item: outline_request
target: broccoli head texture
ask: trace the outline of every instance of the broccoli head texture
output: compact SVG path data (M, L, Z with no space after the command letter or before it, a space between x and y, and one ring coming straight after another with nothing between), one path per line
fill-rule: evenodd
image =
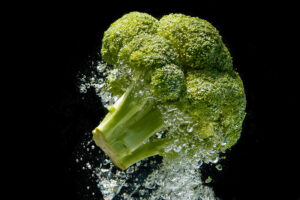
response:
M171 14L163 17L159 21L157 30L157 34L169 40L177 51L180 56L180 63L182 66L196 68L196 69L209 68L217 68L223 70L232 69L232 60L230 55L227 49L223 43L218 31L210 23L205 20L194 17L187 16L182 14Z
M110 25L109 29L105 33L102 42L102 46L101 53L104 59L107 63L112 65L116 64L118 54L121 48L133 39L137 35L143 33L147 33L152 34L156 32L157 26L157 19L147 14L138 12L132 12L125 15Z
M164 101L171 101L178 100L181 95L185 85L184 84L185 80L184 79L184 72L177 66L173 64L171 65L167 65L163 67L156 70L155 71L152 76L150 84L151 84L151 91L154 97L155 97L159 100Z
M186 76L186 84L187 88L186 93L186 98L189 103L185 104L191 115L194 119L193 122L197 123L194 127L199 137L203 139L213 135L223 134L225 149L233 145L238 139L240 135L233 131L238 127L240 130L242 125L240 122L242 122L245 116L246 100L242 82L237 72L231 71L230 73L226 72L220 72L216 70L190 70Z
M238 141L241 132L243 121L245 117L246 99L243 83L238 73L233 69L231 55L215 27L205 20L180 14L171 14L164 16L159 20L145 13L132 12L125 15L112 24L103 35L101 54L104 61L114 67L109 73L103 90L119 98L114 104L109 106L108 113L98 126L93 131L93 138L95 142L110 158L116 166L123 170L137 162L151 156L160 155L165 159L171 159L182 153L192 158L203 151L217 153L224 152ZM175 151L174 146L181 147Z
M121 68L115 68L111 70L110 70L106 80L105 88L103 90L110 92L111 94L116 96L121 95L124 93L129 85L130 74L125 71L127 69Z
M155 68L159 68L167 64L178 63L178 56L175 50L172 46L169 41L162 37L155 35L145 34L141 34L135 37L134 37L132 41L125 45L120 51L118 55L118 64L127 65L134 70L141 71L145 70L150 71Z

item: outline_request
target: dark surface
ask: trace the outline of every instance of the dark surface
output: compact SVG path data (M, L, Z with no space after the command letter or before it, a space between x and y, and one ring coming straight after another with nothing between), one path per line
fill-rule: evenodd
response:
M220 173L212 166L205 166L204 171L215 179L211 184L217 196L225 200L266 199L299 199L299 168L296 162L299 157L299 144L294 136L300 132L293 127L298 118L296 112L296 105L299 101L297 85L299 85L295 70L298 66L289 64L289 59L284 58L283 54L288 53L292 57L291 49L285 48L284 44L294 42L293 27L289 22L289 15L283 14L288 8L282 5L240 4L229 5L217 3L213 0L212 3L176 5L166 6L152 4L145 6L120 6L113 5L91 6L72 5L64 6L44 6L34 11L28 21L33 23L29 39L37 42L30 53L38 60L40 66L32 70L38 79L34 84L39 87L33 92L39 97L33 102L40 112L36 117L41 119L39 124L42 128L40 134L33 137L37 148L32 149L32 154L35 162L31 167L36 175L29 174L29 178L36 177L34 184L27 192L45 200L46 196L51 199L92 200L101 195L96 186L92 186L93 178L87 178L89 174L81 173L74 161L74 152L82 151L79 143L88 137L84 134L91 131L98 123L105 113L99 100L91 93L82 97L78 90L77 74L85 69L90 65L88 61L95 57L100 48L101 40L103 33L109 25L124 14L135 10L145 12L157 17L173 12L177 12L202 18L212 23L220 32L233 57L235 67L243 79L247 95L247 114L241 139L227 155L227 159L222 161L223 169ZM91 185L91 189L87 192L82 186ZM93 164L97 165L102 159L95 159ZM95 196L91 196L91 190L95 192ZM24 29L28 28L25 23Z

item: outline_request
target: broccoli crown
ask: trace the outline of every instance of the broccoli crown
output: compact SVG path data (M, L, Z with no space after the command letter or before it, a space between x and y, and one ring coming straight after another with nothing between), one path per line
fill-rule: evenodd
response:
M167 65L162 68L157 69L152 76L151 83L151 90L153 95L157 98L162 101L171 101L178 100L184 88L184 74L182 70L177 66L172 64L173 65Z
M230 73L220 72L216 70L192 70L187 73L186 80L187 87L186 94L187 100L189 103L185 104L186 108L194 119L195 124L194 129L195 133L201 139L203 139L213 135L222 134L226 140L226 144L222 150L230 147L238 140L243 120L245 116L246 99L243 84L237 72L231 71Z
M147 34L141 34L133 38L133 40L123 47L120 51L118 55L118 64L128 65L130 67L135 70L151 70L155 68L163 67L164 65L174 63L178 63L178 56L176 52L172 46L169 41L160 36Z
M123 169L147 157L159 154L169 159L180 153L167 150L174 146L180 146L181 151L192 157L204 149L208 151L217 153L222 152L234 145L240 136L245 115L246 99L243 84L238 73L233 70L231 56L218 31L208 22L201 19L180 14L172 14L165 16L158 20L145 13L133 12L125 15L112 24L104 34L101 53L105 62L113 65L114 69L109 72L104 89L112 94L120 97L118 101L110 107L109 112L100 124L93 132L95 143L105 151L116 165ZM163 138L155 136L158 131L166 132Z
M221 70L226 70L232 68L232 60L228 50L224 44L223 45L222 39L215 27L205 20L196 17L192 17L181 14L171 14L165 16L161 18L158 24L157 34L171 41L171 42L177 51L180 56L180 64L186 67L190 67L198 69L205 68L217 68Z
M105 61L109 64L115 65L117 61L117 57L119 52L121 48L129 42L137 35L144 33L149 33L151 34L156 32L157 26L157 19L145 13L136 12L132 12L125 15L110 25L109 30L105 31L104 36L102 42L102 46L101 53Z

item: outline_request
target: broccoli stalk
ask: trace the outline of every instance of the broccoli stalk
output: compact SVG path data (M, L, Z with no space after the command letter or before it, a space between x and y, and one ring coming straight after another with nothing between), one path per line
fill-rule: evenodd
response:
M158 142L148 141L146 140L149 138L160 130L164 125L161 112L159 111L152 99L146 99L142 96L138 97L136 95L137 88L132 85L127 90L114 105L110 107L109 112L97 128L93 132L94 139L97 145L108 155L115 165L124 170L133 164L145 158L159 154L163 146L164 142L162 139Z

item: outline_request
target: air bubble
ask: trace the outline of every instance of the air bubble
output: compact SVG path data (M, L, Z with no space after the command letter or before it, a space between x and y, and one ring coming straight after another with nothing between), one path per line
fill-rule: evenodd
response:
M192 131L193 133L193 127L189 127L191 128L188 128L187 132L191 133Z
M218 164L215 166L217 170L221 171L222 169L222 165L220 164Z
M92 168L90 164L91 163L86 163L86 167L89 169L91 169Z
M210 177L208 177L205 181L205 183L211 183L212 182L212 178Z
M179 152L182 150L182 147L180 146L177 147L176 148L175 146L174 151L178 153Z

